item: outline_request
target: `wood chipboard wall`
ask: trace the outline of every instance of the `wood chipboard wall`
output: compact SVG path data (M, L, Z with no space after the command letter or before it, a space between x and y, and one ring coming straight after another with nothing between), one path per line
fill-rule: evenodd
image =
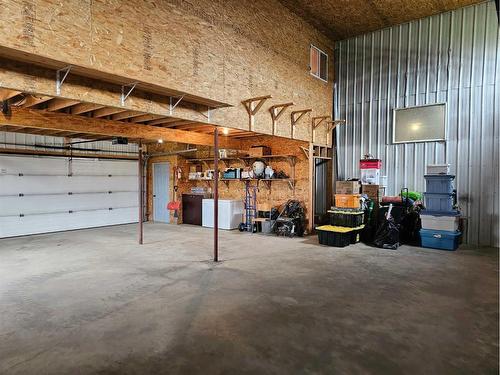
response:
M43 58L48 58L138 80L231 104L235 107L214 111L211 121L219 125L243 129L248 129L248 118L241 100L270 93L273 97L256 116L255 131L271 134L271 120L268 109L271 105L291 101L296 102L279 121L278 134L289 138L290 110L313 108L313 113L304 117L297 129L297 139L310 140L310 116L331 115L333 79L332 60L333 54L331 41L276 0L239 1L235 0L159 1L105 0L67 0L63 2L54 0L5 1L0 19L1 45ZM325 83L311 76L308 69L310 44L315 44L330 55L329 82ZM325 132L321 128L318 132L318 142L322 141Z

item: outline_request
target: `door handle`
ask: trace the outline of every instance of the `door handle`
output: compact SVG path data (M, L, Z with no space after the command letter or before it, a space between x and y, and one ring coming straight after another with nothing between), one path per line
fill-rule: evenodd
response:
M153 195L153 197L156 197L156 195Z

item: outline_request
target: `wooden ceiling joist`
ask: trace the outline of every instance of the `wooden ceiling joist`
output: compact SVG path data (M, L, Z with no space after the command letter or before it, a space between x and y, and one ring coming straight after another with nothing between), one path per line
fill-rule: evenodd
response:
M295 136L296 126L300 119L307 113L312 112L312 109L308 108L309 109L304 109L291 112L291 138L295 140Z
M79 102L74 100L59 98L52 98L48 103L47 107L47 111L56 111L70 107L74 105L79 104Z
M21 106L24 108L30 108L46 102L52 99L52 97L46 96L40 96L28 94L25 94L24 98L15 105Z
M97 136L119 136L131 139L156 140L161 139L165 141L213 146L213 137L210 135L176 129L157 127L140 124L129 123L93 118L88 118L83 116L13 107L10 115L0 114L0 125L5 125L27 127L37 129L45 129L53 131L66 131L76 133L89 134ZM224 137L221 141L221 147L239 149L240 145L238 141L232 140Z
M250 131L254 131L255 120L255 116L260 109L262 107L266 100L267 100L273 97L270 95L264 95L266 96L261 96L247 99L240 102L244 105L249 117L249 129Z
M275 135L276 133L277 122L287 108L294 105L294 103L293 102L289 102L287 103L281 104L277 104L270 107L269 110L271 114L272 122L272 135Z
M100 118L110 116L119 113L124 112L127 110L120 108L110 107L107 107L93 111L93 117L96 118Z
M94 111L98 109L104 108L104 106L102 105L90 103L81 103L74 105L71 109L71 114L75 114L76 115Z
M131 118L141 116L142 114L141 112L131 111L123 111L125 112L118 113L111 116L111 118L113 121L117 121Z
M151 126L166 124L173 123L180 120L174 118L163 118L155 120L154 120L147 122L147 125L153 125Z
M133 117L131 121L137 123L147 122L157 120L163 119L167 119L166 117L158 115L150 114L144 114L139 116Z
M0 89L0 101L4 101L12 98L20 94L21 94L21 92L13 90L5 89Z

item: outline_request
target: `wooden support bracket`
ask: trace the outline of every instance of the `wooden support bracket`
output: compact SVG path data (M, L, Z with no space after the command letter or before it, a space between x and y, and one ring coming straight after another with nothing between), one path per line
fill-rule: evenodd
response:
M319 117L314 117L313 116L312 121L311 142L314 143L315 141L315 134L317 127L321 125L324 122L330 119L330 116L317 116Z
M249 116L249 130L254 132L255 116L256 114L260 109L266 100L272 98L271 94L264 96L256 97L248 99L247 99L241 102L244 105L247 112Z
M307 113L312 111L312 109L302 109L304 110L292 111L291 114L291 138L294 139L295 137L295 133L296 125L301 118Z
M336 120L332 121L328 121L327 124L327 134L326 145L330 147L333 147L333 140L334 139L330 140L331 133L334 128L338 125L341 124L345 124L345 120Z
M272 122L272 135L276 134L277 121L282 115L286 109L294 104L293 102L290 102L282 104L277 104L270 107L269 110L271 114Z

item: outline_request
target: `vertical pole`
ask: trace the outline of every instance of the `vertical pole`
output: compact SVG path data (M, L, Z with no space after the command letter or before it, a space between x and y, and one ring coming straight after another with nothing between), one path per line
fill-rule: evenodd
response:
M139 216L138 220L139 226L139 244L143 245L143 167L142 142L139 142L138 165L138 183L139 205Z
M218 128L215 128L214 133L214 262L218 262L218 197L218 190L219 170L218 166L219 156L218 133Z

